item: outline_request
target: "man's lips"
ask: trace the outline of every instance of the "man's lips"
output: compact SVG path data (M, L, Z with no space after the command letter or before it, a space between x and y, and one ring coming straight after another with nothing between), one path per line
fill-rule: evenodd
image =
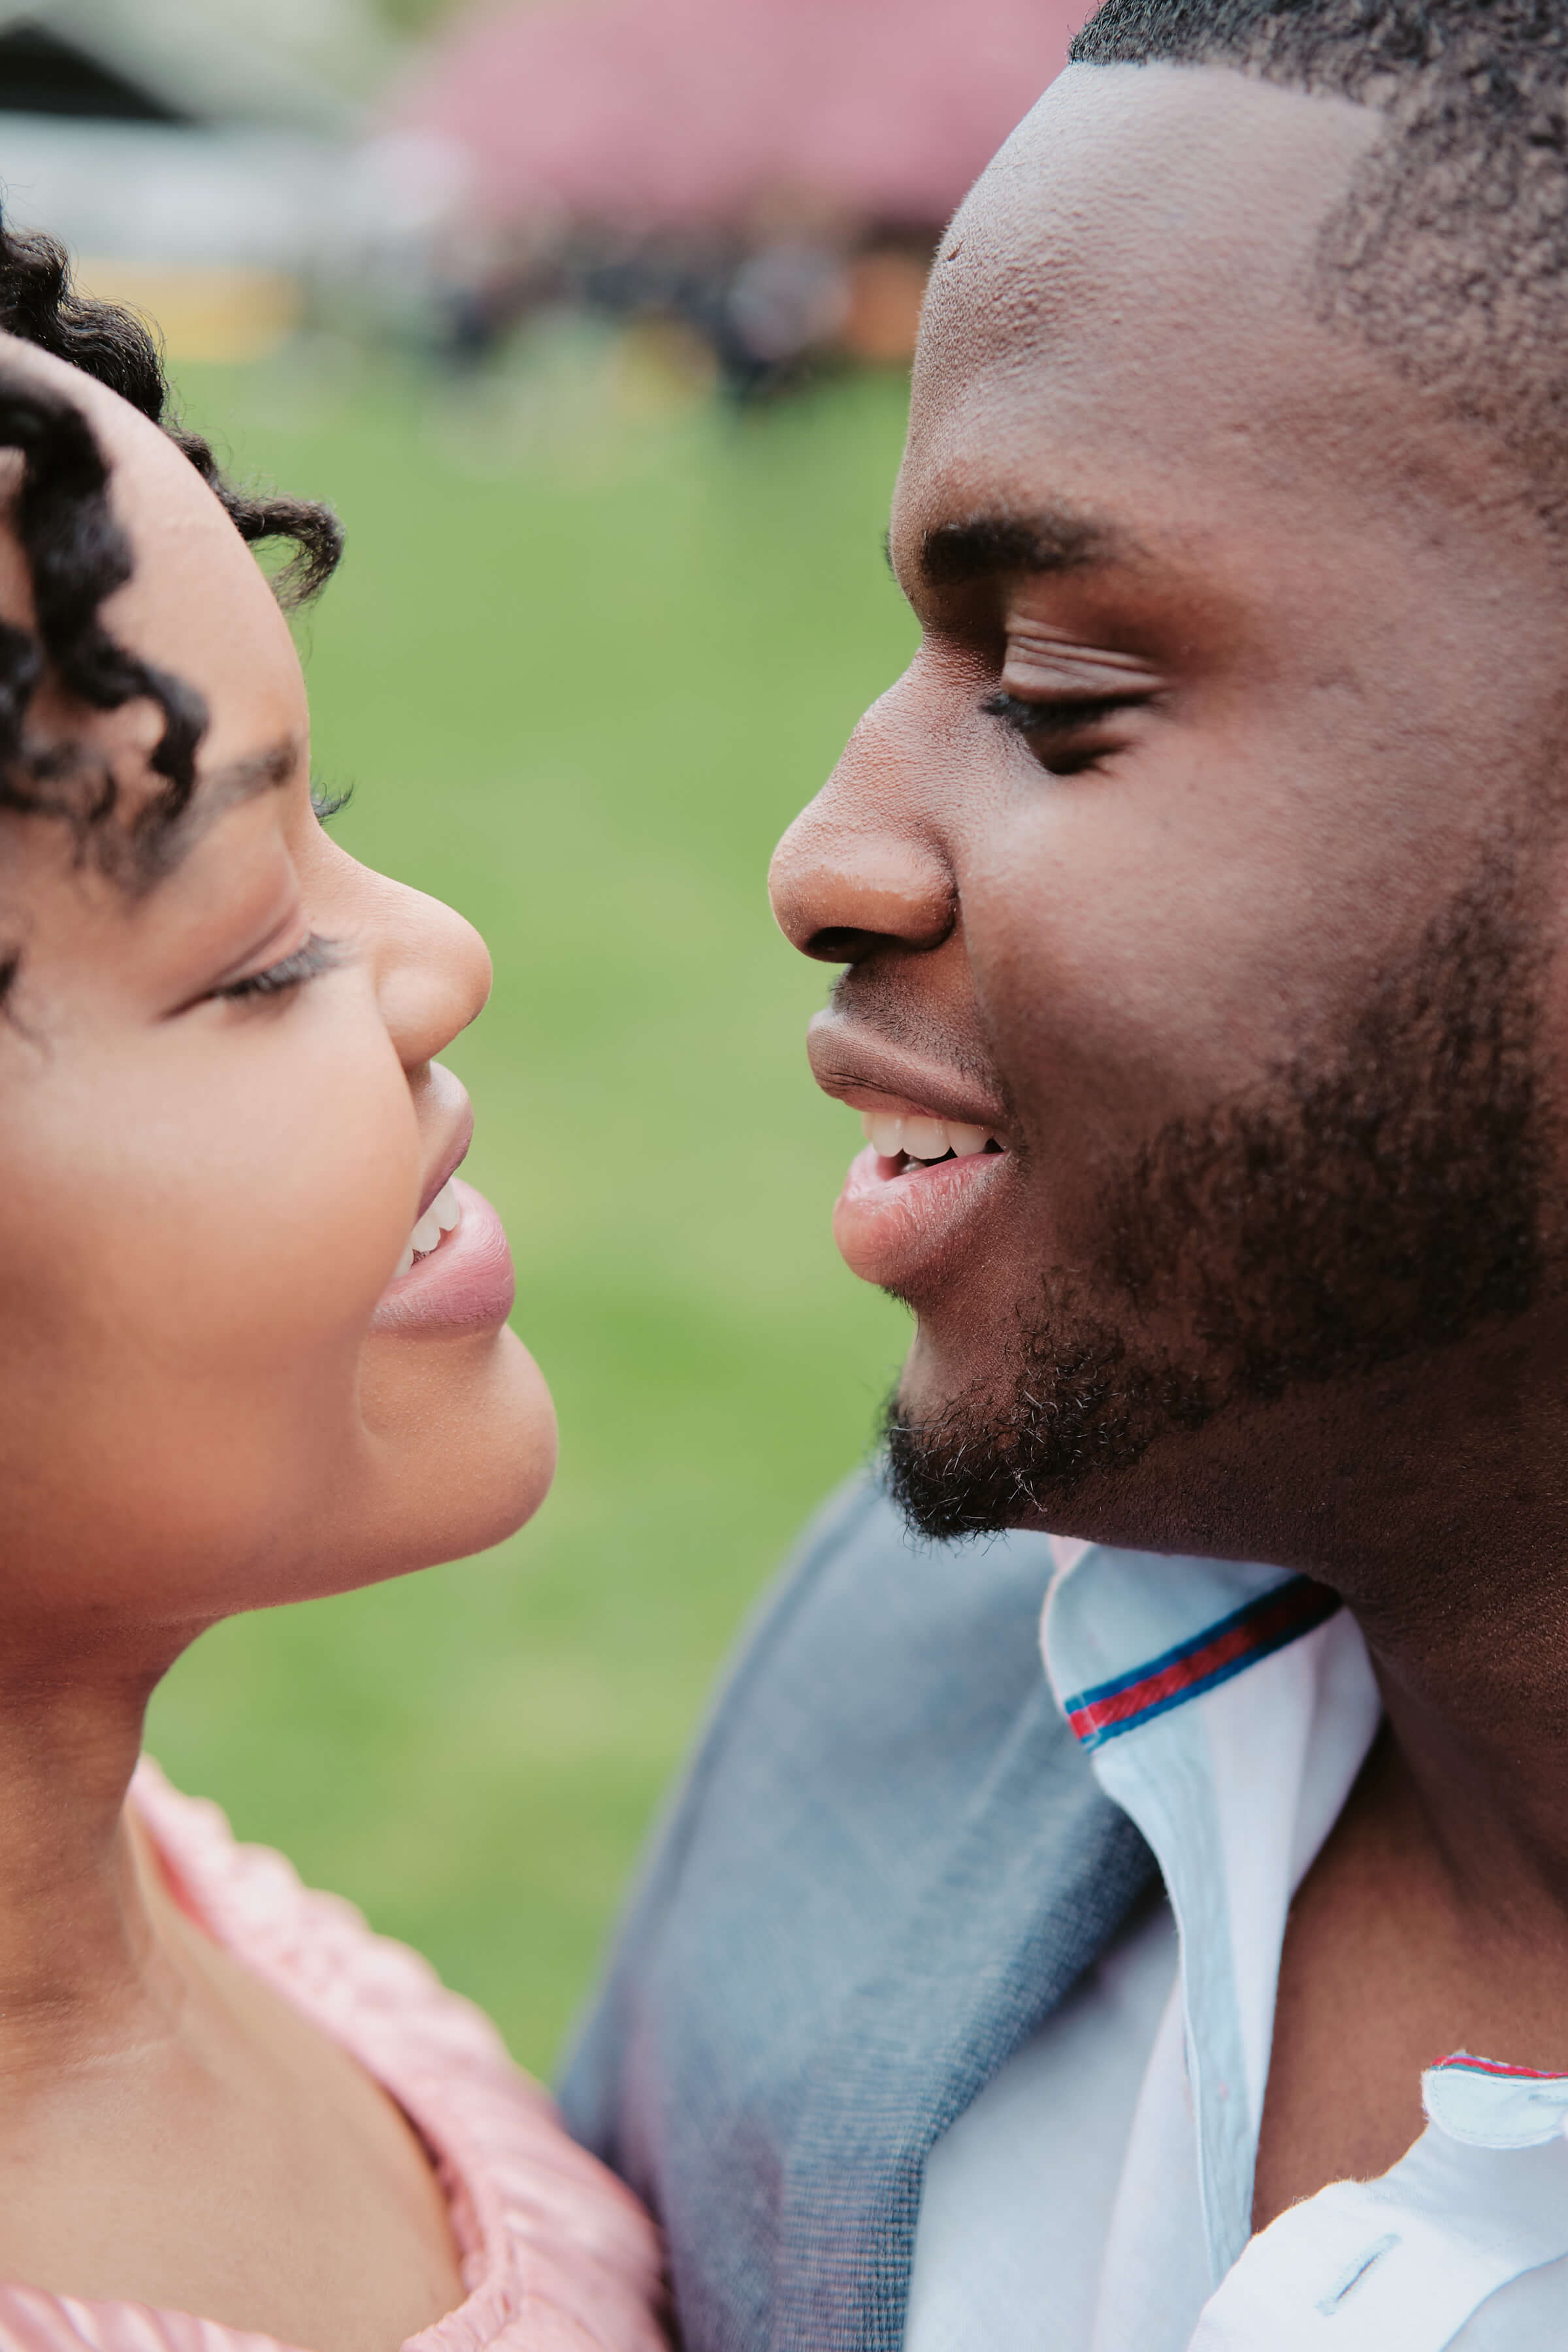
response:
M1005 1150L976 1153L928 1165L884 1158L869 1142L851 1163L833 1214L835 1242L848 1266L859 1278L909 1297L939 1258L964 1242L964 1228L1010 1168L1010 1156Z
M983 1128L1005 1145L1008 1139L1005 1114L994 1094L954 1066L899 1048L831 1010L817 1014L808 1026L807 1051L816 1082L826 1092L860 1110L931 1117L945 1122Z
M1011 1160L995 1100L953 1066L933 1064L889 1045L830 1013L813 1022L807 1045L817 1084L863 1114L879 1141L905 1134L915 1155L940 1150L950 1129L955 1156L931 1160L884 1152L871 1140L852 1162L834 1213L834 1237L846 1262L859 1277L908 1297L939 1259L966 1243L966 1226L1005 1178ZM982 1135L993 1139L983 1150L975 1148Z

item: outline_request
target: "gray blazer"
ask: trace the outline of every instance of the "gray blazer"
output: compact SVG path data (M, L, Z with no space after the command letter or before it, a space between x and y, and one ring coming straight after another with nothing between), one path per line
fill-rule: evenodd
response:
M568 2125L643 2194L668 2232L680 2328L688 2352L889 2352L900 2345L924 2161L934 2141L1091 1963L1153 1880L1153 1858L1128 1820L1101 1794L1052 1699L1040 1663L1037 1627L1050 1566L1044 1538L1026 1537L914 1547L874 1480L862 1476L832 1502L752 1627L644 1869L561 2087Z

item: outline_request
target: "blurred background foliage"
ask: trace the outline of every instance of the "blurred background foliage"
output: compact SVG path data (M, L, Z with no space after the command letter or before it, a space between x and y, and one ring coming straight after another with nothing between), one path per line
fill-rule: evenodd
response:
M879 552L906 398L897 373L849 376L756 414L664 403L659 374L590 329L562 329L508 372L456 383L363 354L301 351L267 367L184 372L186 410L227 446L237 469L335 500L348 526L348 558L304 633L322 781L355 793L334 829L355 855L452 900L481 926L496 957L493 1003L450 1055L479 1106L471 1172L505 1214L520 1271L517 1323L552 1381L563 1428L559 1485L537 1523L486 1559L308 1608L237 1621L198 1643L156 1702L149 1742L176 1781L223 1801L241 1833L281 1844L310 1880L342 1890L491 2011L528 2063L550 2067L649 1819L742 1613L817 1498L862 1456L906 1339L902 1314L851 1280L831 1249L828 1210L858 1128L809 1083L801 1033L830 975L795 958L772 926L763 880L774 837L828 770L855 717L908 658L912 629Z
M385 23L398 33L412 33L425 30L450 13L454 0L376 0L376 14Z

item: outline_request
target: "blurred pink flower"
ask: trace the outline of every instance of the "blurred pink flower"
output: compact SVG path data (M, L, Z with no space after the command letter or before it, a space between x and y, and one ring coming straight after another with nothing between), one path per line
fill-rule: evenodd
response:
M814 198L862 220L927 225L944 218L1005 135L1059 70L1089 0L568 0L568 5L489 8L457 17L432 46L398 99L398 124L456 142L472 156L479 205L495 219L541 209L646 227L727 222L777 195Z

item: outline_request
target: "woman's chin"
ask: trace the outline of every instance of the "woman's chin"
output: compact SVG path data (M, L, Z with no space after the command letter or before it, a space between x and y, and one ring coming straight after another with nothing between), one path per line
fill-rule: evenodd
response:
M474 1549L498 1542L525 1525L543 1503L553 1481L559 1451L558 1424L552 1396L543 1374L526 1345L508 1328L499 1335L498 1353L505 1374L507 1435L504 1441L498 1429L496 1443L510 1444L510 1460L492 1466L498 1514L495 1528Z
M369 1517L377 1523L384 1563L354 1581L365 1581L469 1556L497 1544L526 1524L542 1504L553 1478L558 1449L556 1414L548 1384L530 1351L510 1328L434 1340L395 1338L371 1343L362 1362L361 1412L385 1484Z
M445 1549L442 1558L457 1558L497 1544L526 1524L543 1503L554 1477L558 1454L558 1427L553 1400L543 1374L525 1344L507 1327L496 1335L482 1389L466 1405L458 1454L461 1465L449 1482L442 1472L441 1486L450 1501L454 1535L460 1523L465 1537L460 1548Z

